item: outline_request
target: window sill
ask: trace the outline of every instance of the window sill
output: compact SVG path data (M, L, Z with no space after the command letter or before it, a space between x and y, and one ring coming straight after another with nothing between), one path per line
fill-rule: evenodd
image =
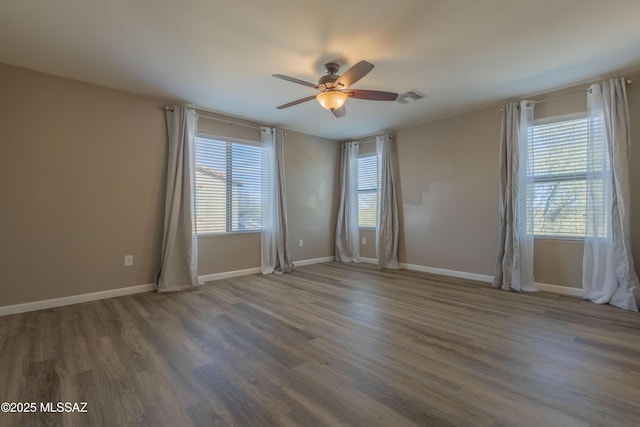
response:
M584 237L580 237L558 236L536 235L534 235L534 240L540 240L561 241L582 242L584 242L585 238Z
M234 235L251 234L259 234L263 231L261 230L247 230L243 231L223 232L222 232L200 233L195 236L200 237L205 237L226 236Z

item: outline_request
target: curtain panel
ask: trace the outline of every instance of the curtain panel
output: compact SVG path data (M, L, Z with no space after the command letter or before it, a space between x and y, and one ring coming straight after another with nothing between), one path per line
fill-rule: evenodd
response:
M195 110L181 106L165 109L168 141L167 183L165 199L165 211L160 270L156 276L157 292L166 292L193 289L198 287L197 270L197 237L195 231L195 196L195 137L197 129L197 115Z
M380 163L378 175L380 182L378 198L376 237L376 244L378 263L378 268L397 269L401 269L398 259L398 242L399 230L397 196L397 176L395 166L395 155L389 135L376 136L376 143L377 153Z
M502 110L500 150L499 213L499 245L493 283L493 287L520 292L525 291L536 291L533 275L533 234L532 215L527 216L527 197L532 197L532 178L527 175L531 132L533 121L534 102L523 100L520 104L512 103L505 105Z
M597 303L607 303L628 310L637 311L640 304L639 284L632 256L630 237L630 199L629 176L630 128L625 79L613 79L590 86L587 97L588 105L587 117L588 129L587 156L587 218L583 262L583 282L584 298Z
M284 167L284 133L282 129L264 127L260 129L263 150L262 173L262 186L263 198L266 202L262 212L261 249L261 270L263 274L275 273L280 274L292 271L294 267L292 255L290 250L286 203Z
M340 182L339 207L337 220L335 240L335 252L336 260L342 262L360 262L359 243L358 198L357 190L358 180L358 164L359 146L357 142L343 143L341 148L340 171Z

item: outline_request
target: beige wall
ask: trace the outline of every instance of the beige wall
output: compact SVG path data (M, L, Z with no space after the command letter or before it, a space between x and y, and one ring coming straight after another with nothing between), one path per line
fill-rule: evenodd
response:
M0 306L151 283L159 263L165 182L166 134L162 102L82 83L0 64L0 204ZM128 254L134 255L134 266L125 267L123 257Z
M398 131L396 141L400 180L401 210L401 233L399 245L399 259L404 263L489 275L493 274L497 244L498 165L499 114L495 106L471 113Z
M224 272L255 268L260 266L260 233L243 232L217 235L212 234L199 237L198 242L198 272L199 276Z
M249 141L260 141L261 135L258 123L242 119L200 110L197 110L198 114L198 131L204 133L216 136L237 138Z
M367 228L360 228L359 232L360 242L360 257L363 258L373 259L377 259L376 242L376 233L375 229Z
M422 125L400 130L396 133L400 176L401 216L400 261L406 263L493 276L497 246L498 160L500 117L497 106ZM538 282L575 287L581 287L582 241L535 239L535 277ZM637 255L640 251L640 160L640 84L628 85L632 134L631 179L632 243ZM536 118L549 117L586 110L586 95L559 97L536 105ZM531 98L539 100L585 90L587 84ZM625 76L640 83L640 73ZM635 260L636 270L640 270L640 253Z
M334 256L334 246L335 228L338 205L338 189L339 143L291 131L286 131L285 140L285 172L290 240L294 260L303 260ZM299 242L302 238L304 247L299 248Z
M163 107L167 103L92 85L0 64L0 200L0 307L17 304L152 283L160 260L166 169L166 132ZM287 131L285 151L287 189L292 246L296 260L332 256L335 225L338 147L334 142ZM260 262L260 236L257 232L203 237L199 243L199 275L257 267ZM245 139L259 140L259 130L200 117L199 126L206 132ZM134 255L134 266L124 267L124 255ZM203 116L227 118L223 115L201 112ZM297 248L298 239L304 239L304 248ZM234 122L254 123L232 118Z
M640 73L626 75L627 78L634 79L635 83L627 86L629 98L629 102L631 129L631 138L632 142L631 147L630 165L631 199L631 236L636 272L640 273Z

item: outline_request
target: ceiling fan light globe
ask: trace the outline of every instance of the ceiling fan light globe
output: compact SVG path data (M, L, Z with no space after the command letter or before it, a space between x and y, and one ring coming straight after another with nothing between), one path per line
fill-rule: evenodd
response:
M322 107L328 110L334 110L339 108L343 106L348 96L344 93L339 91L329 91L318 94L316 98Z

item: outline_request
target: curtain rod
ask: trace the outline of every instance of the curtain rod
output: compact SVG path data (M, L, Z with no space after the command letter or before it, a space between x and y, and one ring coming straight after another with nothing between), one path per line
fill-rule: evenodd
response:
M536 104L543 103L548 101L578 95L586 93L584 92L589 92L590 89L585 89L587 90L584 90L568 93L547 98L540 100L534 100L532 101ZM519 101L526 100L524 99L523 99Z
M198 114L198 117L201 117L206 119L219 121L225 123L232 125L248 127L249 128L261 130L261 127L233 121L219 118L202 114ZM174 111L174 107L170 106L165 106L164 109L170 111Z
M538 104L546 102L551 100L555 100L561 98L583 94L590 91L590 88L587 89L559 95L552 97L536 101L537 100L531 100L536 104ZM628 85L632 84L632 80L626 80L626 84ZM501 113L503 110L502 106L499 110ZM525 98L526 99L521 99L519 102L527 99Z
M356 140L346 141L341 141L341 143L348 142L356 142L360 144L364 144L369 143L376 142L376 138L372 138L374 139L368 139L361 141ZM394 135L389 134L389 138L392 139L394 139ZM376 135L374 136L381 136L385 134L383 132L382 134Z

